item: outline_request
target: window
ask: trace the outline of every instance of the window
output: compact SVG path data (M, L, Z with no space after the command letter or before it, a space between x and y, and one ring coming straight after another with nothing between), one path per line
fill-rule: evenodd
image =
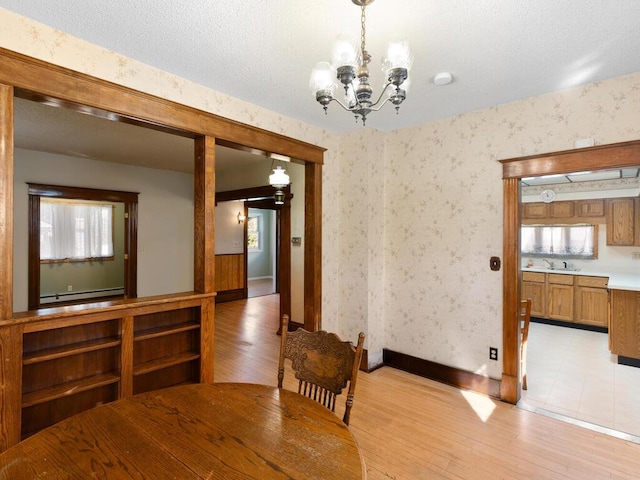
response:
M28 183L29 204L28 209L28 308L32 311L41 307L41 294L48 295L52 271L56 275L55 282L61 282L66 292L71 282L65 276L71 269L76 276L80 270L92 270L88 275L82 276L82 280L98 278L97 271L111 271L108 275L99 278L116 279L110 274L117 270L117 277L124 286L124 298L133 298L137 297L137 255L138 193L120 191L92 189L87 188ZM41 260L41 240L45 235L41 234L41 227L53 229L52 222L41 222L41 204L51 200L73 204L87 203L95 205L111 205L117 207L112 212L111 240L113 261L105 262L95 262L55 260ZM124 265L118 260L122 257ZM46 302L49 307L52 302Z
M597 225L527 225L521 227L521 251L523 256L580 259L597 259Z
M247 246L249 252L257 252L262 250L262 215L256 216L249 216L247 223Z
M42 198L40 204L40 262L81 261L96 259L113 259L113 204L109 203L88 202L76 200L66 200Z

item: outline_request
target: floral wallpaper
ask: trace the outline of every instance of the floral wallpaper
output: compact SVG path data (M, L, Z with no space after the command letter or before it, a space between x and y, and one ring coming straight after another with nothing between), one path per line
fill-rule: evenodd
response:
M591 137L601 144L640 139L640 73L616 78L397 131L381 132L368 128L340 136L214 91L65 34L0 8L0 46L5 48L258 127L327 147L323 172L323 327L355 342L358 331L366 332L370 365L381 363L383 347L500 379L502 363L488 360L488 346L502 347L502 273L489 270L489 257L502 255L502 187L500 159L573 148L575 139Z

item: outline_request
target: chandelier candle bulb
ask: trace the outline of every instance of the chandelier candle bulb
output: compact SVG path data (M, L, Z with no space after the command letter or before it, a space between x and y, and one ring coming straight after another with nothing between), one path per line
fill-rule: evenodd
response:
M346 34L339 35L333 48L332 57L332 66L336 69L341 66L348 66L357 67L360 61L358 48L356 39L353 36Z

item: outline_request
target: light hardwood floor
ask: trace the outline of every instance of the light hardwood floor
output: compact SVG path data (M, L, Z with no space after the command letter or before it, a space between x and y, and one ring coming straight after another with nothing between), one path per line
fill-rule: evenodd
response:
M384 366L371 373L360 372L349 426L364 455L369 480L395 479L400 480L423 479L577 479L584 480L607 479L640 479L640 445L612 437L530 412L483 396L464 391ZM278 322L278 295L272 295L216 305L215 382L249 382L276 385L279 338L276 334ZM284 387L294 389L294 381L288 377Z

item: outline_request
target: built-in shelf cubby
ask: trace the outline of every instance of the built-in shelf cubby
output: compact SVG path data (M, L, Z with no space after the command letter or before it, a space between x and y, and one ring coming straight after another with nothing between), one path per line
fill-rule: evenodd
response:
M135 394L185 383L213 382L212 342L214 294L187 293L168 296L95 303L78 308L54 308L16 315L11 325L5 325L0 345L9 337L22 342L15 351L20 352L21 361L15 368L5 369L5 382L11 378L15 379L16 391L9 390L5 398L21 412L19 426L20 438L24 438L63 419L99 405Z
M134 317L133 380L133 394L184 383L197 382L199 377L200 345L200 307L193 307L166 312L160 312Z

